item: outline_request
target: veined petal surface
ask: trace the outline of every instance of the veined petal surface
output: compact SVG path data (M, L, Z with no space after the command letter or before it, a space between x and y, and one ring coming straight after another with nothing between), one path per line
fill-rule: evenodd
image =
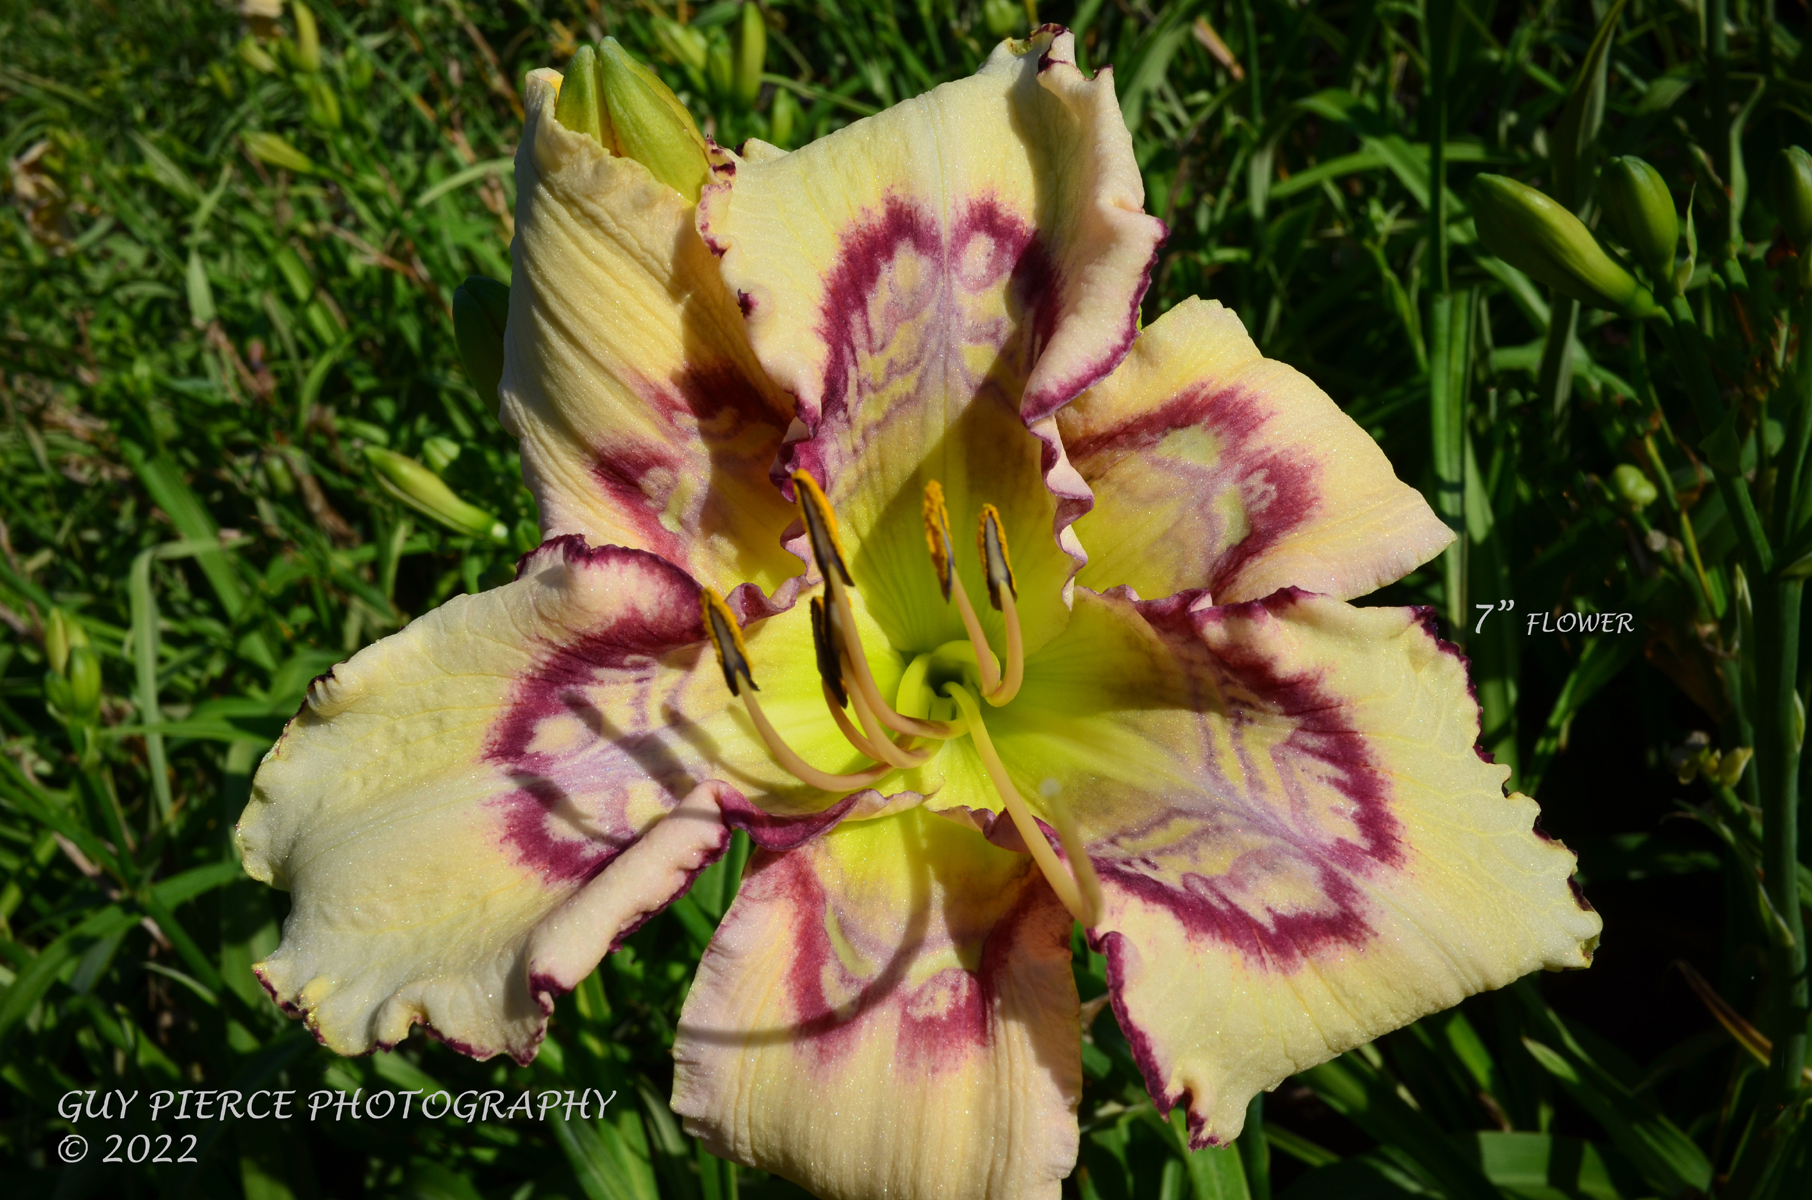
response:
M657 553L722 591L750 581L770 591L800 568L778 541L792 513L767 476L792 413L789 402L762 373L747 342L737 305L695 230L692 207L632 159L613 156L590 137L563 128L554 115L560 75L538 69L528 79L528 116L516 162L518 196L501 412L504 425L521 439L524 475L540 506L544 537L579 534L592 544L616 543Z
M1077 998L1069 964L1070 919L1028 858L992 846L972 830L914 809L897 816L847 824L789 854L757 853L688 994L676 1037L674 1108L714 1153L794 1179L828 1200L1001 1200L1008 1197L1056 1197L1075 1160L1081 1077Z
M1454 537L1417 491L1400 482L1377 444L1311 381L1288 365L1262 357L1237 317L1217 303L1189 298L1144 329L1117 370L1058 414L1058 423L1069 458L1095 494L1095 506L1074 527L1090 557L1078 581L1098 590L1127 585L1149 600L1201 587L1222 603L1257 599L1287 585L1349 599L1396 580L1441 551Z
M1294 590L1240 605L1201 608L1199 592L1150 603L1078 589L1070 629L1029 667L1022 697L989 718L998 750L1033 808L1064 801L1074 815L1105 894L1105 918L1092 934L1108 958L1113 1004L1161 1111L1186 1103L1196 1145L1237 1136L1249 1098L1295 1072L1531 970L1587 966L1602 923L1571 887L1574 855L1537 832L1534 801L1502 792L1509 771L1477 755L1478 715L1459 655L1432 635L1416 609L1363 609Z
M774 767L726 689L701 631L698 586L675 566L646 552L608 547L593 552L573 537L549 543L525 560L519 580L481 595L457 598L366 650L313 685L308 702L262 765L235 835L248 873L293 893L282 944L257 970L269 991L338 1052L357 1053L398 1041L418 1022L471 1054L533 1056L553 994L573 987L614 943L679 894L727 846L726 818L768 844L786 842L786 816L831 819L878 797L850 797L838 809ZM818 699L814 710L791 693L818 698L808 622L802 606L751 625L750 647L773 666L771 714L794 743L838 770L853 756Z
M818 478L848 530L853 573L898 649L927 650L961 633L957 618L938 600L919 517L923 483L938 480L948 500L959 567L974 594L982 581L973 553L962 553L983 503L997 504L1011 536L1029 642L1035 646L1062 626L1061 590L1080 559L1063 529L1086 504L1087 492L1064 461L1050 414L1114 367L1129 346L1162 223L1142 213L1143 189L1107 69L1086 80L1074 65L1071 35L1047 26L1025 43L1004 42L976 75L934 89L789 154L743 163L700 199L699 227L746 312L749 337L767 373L795 397L801 426L783 461Z

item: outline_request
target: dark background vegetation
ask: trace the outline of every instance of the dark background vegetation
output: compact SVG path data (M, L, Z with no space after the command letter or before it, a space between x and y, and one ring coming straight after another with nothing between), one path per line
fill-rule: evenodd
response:
M797 1196L797 1188L707 1157L666 1112L672 1025L698 954L735 887L720 867L561 1004L535 1064L475 1063L421 1038L361 1061L334 1058L269 1004L246 967L275 946L286 898L240 875L228 839L256 764L316 673L455 594L500 584L537 536L514 445L460 370L448 312L453 289L470 273L506 280L522 76L608 34L656 66L720 142L756 135L793 146L976 67L999 37L1027 29L1032 5L999 0L776 0L764 6L767 75L752 106L728 82L741 6L583 0L319 0L319 60L300 44L293 14L254 32L234 9L202 0L0 2L0 149L11 178L0 221L0 969L0 1189L11 1195L593 1197ZM1636 1197L1755 1187L1731 1176L1754 1104L1755 1059L1733 1037L1759 1004L1762 965L1741 860L1693 814L1708 785L1678 781L1675 752L1695 730L1733 749L1719 666L1735 639L1728 529L1690 450L1701 434L1640 329L1587 309L1565 379L1539 377L1552 297L1475 246L1462 186L1479 169L1550 184L1550 139L1606 4L1466 0L1446 7L1456 28L1447 97L1452 289L1476 296L1479 316L1463 338L1466 554L1455 589L1434 563L1378 599L1439 605L1475 663L1491 748L1543 802L1545 827L1580 851L1583 881L1607 928L1595 969L1483 996L1280 1086L1235 1149L1189 1155L1146 1097L1110 1013L1091 1027L1082 1166L1065 1192L1086 1197ZM1398 0L1081 0L1036 9L1079 30L1085 66L1112 64L1153 210L1171 226L1145 315L1199 293L1237 310L1265 352L1305 370L1380 441L1405 479L1436 494L1425 317L1431 284L1429 50L1423 6ZM1694 205L1702 243L1753 264L1776 236L1760 178L1777 148L1812 137L1802 0L1631 0L1610 50L1600 154L1641 153ZM57 1099L73 1088L598 1088L618 1095L603 1122L239 1122L200 1128L199 1165L59 1167ZM503 542L452 533L394 501L365 467L368 443L423 459L508 530ZM1631 611L1640 632L1613 640L1522 633L1521 613ZM61 621L100 667L99 703L74 704L45 637ZM1681 600L1680 513L1692 514L1714 593L1709 620ZM1646 515L1607 482L1625 462L1672 486ZM1519 613L1473 633L1471 604L1503 599ZM1101 993L1101 960L1078 947L1083 997ZM1730 1008L1721 1027L1679 960ZM1702 263L1691 293L1716 324L1711 282Z

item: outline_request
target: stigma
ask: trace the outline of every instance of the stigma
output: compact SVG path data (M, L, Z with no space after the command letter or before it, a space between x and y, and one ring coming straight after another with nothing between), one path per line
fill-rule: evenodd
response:
M808 600L816 664L824 702L847 743L871 765L838 774L815 767L788 745L762 709L750 656L735 616L715 590L703 589L700 614L729 691L742 700L754 727L776 764L810 787L838 794L870 787L891 772L924 766L945 739L970 736L989 780L1041 872L1075 918L1091 928L1101 917L1101 891L1066 808L1053 797L1043 798L1068 862L1060 860L1002 763L983 722L978 697L997 707L1015 698L1024 681L1024 641L1016 606L1017 584L1000 512L984 503L977 517L975 545L990 604L1003 615L1004 658L995 655L955 566L948 511L940 483L928 482L921 499L924 530L934 574L945 601L955 603L967 638L916 656L903 673L895 704L882 696L857 629L851 598L855 585L834 512L816 479L801 470L792 476L803 528L825 592ZM955 667L963 679L934 685L928 674ZM931 719L932 700L944 700L940 713L951 720Z

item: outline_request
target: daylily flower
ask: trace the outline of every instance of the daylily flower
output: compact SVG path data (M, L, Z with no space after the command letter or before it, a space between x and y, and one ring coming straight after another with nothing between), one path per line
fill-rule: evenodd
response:
M1192 299L1138 332L1137 310L1158 241L1107 69L1088 79L1074 66L1070 35L1050 27L999 48L980 71L790 153L753 142L721 152L698 204L554 117L561 76L542 70L529 78L502 395L549 538L505 588L448 602L320 680L261 770L238 836L248 871L294 892L281 946L257 971L272 995L344 1054L398 1042L417 1023L470 1054L532 1057L554 1002L746 829L758 848L689 990L676 1039L673 1107L715 1154L792 1178L824 1196L1054 1196L1077 1159L1081 1011L1069 961L1075 919L1107 958L1111 1001L1161 1112L1183 1105L1196 1146L1235 1137L1250 1096L1301 1069L1532 969L1586 966L1601 923L1569 885L1573 856L1533 830L1537 809L1482 754L1464 664L1418 611L1346 604L1429 559L1451 536L1363 433L1302 375L1262 357L1230 312Z

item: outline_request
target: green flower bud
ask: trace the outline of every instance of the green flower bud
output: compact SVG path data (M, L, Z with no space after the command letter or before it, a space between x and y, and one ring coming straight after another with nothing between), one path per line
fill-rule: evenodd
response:
M654 29L657 40L666 54L689 71L702 77L706 67L708 51L708 39L697 30L666 17L656 17L654 21Z
M1480 240L1488 251L1568 298L1636 316L1647 316L1657 311L1653 296L1611 258L1577 217L1537 189L1500 175L1482 174L1474 179L1468 195Z
M556 105L555 116L562 126L572 131L590 136L608 150L615 152L616 148L614 136L610 128L608 115L604 112L598 78L597 56L593 48L589 45L580 47L571 60L563 78Z
M736 98L745 106L752 105L759 94L767 46L767 30L765 21L757 4L744 0L741 11L741 21L736 51L734 90Z
M294 55L296 64L302 71L317 72L321 65L321 54L318 27L311 10L300 0L292 0L292 7L296 28L296 39Z
M790 148L801 113L799 103L791 91L784 88L776 88L769 113L770 131L770 141L784 148Z
M267 454L263 461L263 467L273 489L279 494L285 496L295 495L296 485L293 474L280 451Z
M455 440L442 436L433 436L423 442L423 457L426 463L436 474L441 475L458 459L462 448Z
M86 643L85 631L68 619L64 611L53 607L45 624L44 644L51 669L59 675L64 674L72 645Z
M622 154L645 165L656 178L695 204L710 173L705 142L687 109L655 74L624 51L615 38L606 38L599 52L599 78L607 112Z
M1786 236L1804 254L1808 249L1808 242L1812 240L1812 155L1798 145L1784 148L1777 157L1772 181L1774 206Z
M720 30L714 30L708 49L706 73L712 92L721 97L733 96L736 82L736 69L728 37Z
M315 284L311 272L293 248L286 245L279 248L273 256L272 260L297 304L305 304L314 296Z
M71 719L82 722L92 722L98 713L102 682L100 662L90 646L82 644L71 646L68 657L66 675L69 686L69 705L67 714Z
M341 68L347 89L356 94L363 93L370 85L374 76L374 65L370 56L357 41L352 41L341 55Z
M1633 510L1640 511L1655 501L1659 494L1657 488L1638 467L1626 463L1618 466L1613 473L1613 487L1617 496Z
M208 72L210 80L225 100L230 102L236 97L237 87L230 73L217 61L209 65Z
M338 98L331 84L323 77L317 74L303 76L298 85L307 99L307 120L318 129L328 130L338 129L341 125L342 115Z
M499 401L498 392L504 361L504 334L508 316L509 286L483 276L470 276L455 291L452 304L455 332L459 353L469 379L481 397L495 411Z
M296 148L283 137L274 133L258 131L241 134L247 150L257 159L269 165L303 174L314 173L317 169L311 158Z
M247 34L238 44L236 50L239 58L250 68L260 73L271 74L278 70L278 64L263 48L255 37Z
M397 499L459 533L500 542L509 536L506 527L487 512L460 499L441 478L417 460L368 444L364 451L381 486Z
M1705 772L1724 787L1735 788L1740 781L1745 768L1753 756L1753 748L1741 747L1726 752L1715 763L1712 771Z
M1003 38L1011 36L1020 29L1024 11L1022 7L1011 0L984 0L983 9L984 20L991 34L996 37Z
M1640 158L1630 156L1610 159L1600 178L1600 195L1606 218L1619 239L1628 247L1656 283L1671 281L1679 233L1679 221L1672 196L1659 172Z

